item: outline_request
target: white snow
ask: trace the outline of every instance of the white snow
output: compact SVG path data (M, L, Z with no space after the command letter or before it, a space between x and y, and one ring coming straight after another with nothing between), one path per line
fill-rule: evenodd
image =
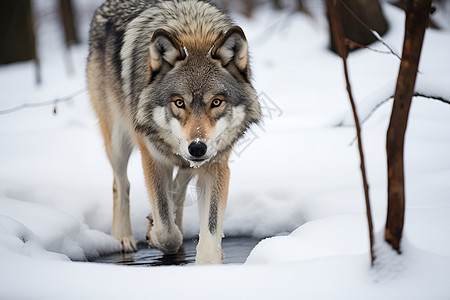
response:
M371 270L364 202L354 128L344 82L341 60L326 49L328 41L327 25L323 16L314 21L304 15L272 11L262 7L252 20L236 17L249 39L255 85L261 96L265 118L261 126L254 126L235 150L230 160L231 176L229 199L224 222L224 234L267 237L255 247L245 265L134 268L102 265L77 261L118 250L119 244L109 236L112 218L112 173L104 152L100 133L86 93L58 105L54 116L52 106L24 109L13 113L0 115L0 299L172 299L177 298L200 299L450 299L450 234L450 106L443 102L416 97L411 108L405 147L406 190L407 202L404 237L401 256L390 250L382 241L386 209L386 172L385 141L392 100L374 109L380 102L393 95L399 62L396 57L364 49L350 54L348 61L352 86L362 120L367 118L363 126L363 136L376 234L377 265ZM84 68L87 51L86 43L74 48L71 54L75 73L67 76L61 44L53 24L43 22L39 32L44 84L36 87L32 63L20 63L0 67L1 102L0 111L26 103L34 103L61 98L85 86ZM427 30L416 91L450 99L450 31ZM131 209L133 232L138 240L144 240L150 208L139 155L137 151L131 157L128 174L131 185ZM399 9L385 5L384 9L390 24L390 31L382 39L396 51L402 48L404 15ZM198 219L194 185L188 188L184 220L185 237L195 237L198 233ZM380 42L370 47L386 50Z

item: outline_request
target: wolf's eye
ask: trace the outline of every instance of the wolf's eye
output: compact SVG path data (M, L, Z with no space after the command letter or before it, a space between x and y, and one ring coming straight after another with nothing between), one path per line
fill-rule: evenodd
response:
M223 100L219 99L214 99L211 104L211 107L214 108L219 107L223 102Z
M179 108L185 108L185 104L183 100L179 99L178 99L174 101L175 105Z

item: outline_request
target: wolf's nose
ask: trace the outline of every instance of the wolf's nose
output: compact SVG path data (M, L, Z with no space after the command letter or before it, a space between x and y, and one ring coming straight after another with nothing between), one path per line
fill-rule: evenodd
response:
M199 158L206 154L207 150L207 146L202 142L194 142L190 144L188 148L189 153L193 156Z

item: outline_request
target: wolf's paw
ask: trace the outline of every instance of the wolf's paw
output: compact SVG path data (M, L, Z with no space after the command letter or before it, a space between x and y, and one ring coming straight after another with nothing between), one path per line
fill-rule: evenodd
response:
M224 258L224 254L220 246L218 247L209 245L209 247L204 247L206 246L200 242L202 241L200 241L198 246L197 247L197 252L195 260L195 264L197 265L218 264L222 264L223 258Z
M148 241L151 246L161 251L165 254L172 254L177 252L182 245L183 241L183 237L181 232L175 224L169 231L164 228L158 230L156 226L152 226L148 239Z
M134 237L133 236L129 236L127 237L115 237L121 244L122 249L121 251L126 253L133 252L137 251L137 248Z

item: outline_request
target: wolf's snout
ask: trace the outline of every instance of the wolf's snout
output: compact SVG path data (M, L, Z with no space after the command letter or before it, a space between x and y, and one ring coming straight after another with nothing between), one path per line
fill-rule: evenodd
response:
M202 142L194 142L190 144L188 148L189 153L193 156L199 158L205 155L207 151L207 145Z

